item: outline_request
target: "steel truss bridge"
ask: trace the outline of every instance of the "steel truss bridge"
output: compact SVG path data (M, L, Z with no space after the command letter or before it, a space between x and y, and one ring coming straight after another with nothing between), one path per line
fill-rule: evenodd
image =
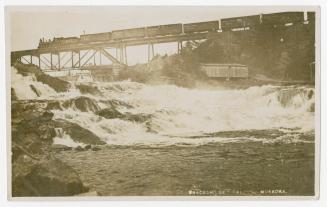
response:
M149 62L155 55L154 46L155 44L176 42L178 54L180 52L185 41L203 40L208 39L220 38L223 33L242 32L255 29L260 25L269 25L273 27L280 26L285 26L289 24L314 22L314 12L308 12L305 19L303 12L284 12L282 13L264 14L249 16L231 18L214 21L206 22L184 24L167 25L163 25L114 31L106 33L84 35L93 37L91 40L83 41L83 34L80 38L57 38L60 44L49 43L41 47L39 43L39 48L35 49L16 51L11 52L11 65L18 61L23 62L26 64L34 64L45 70L49 70L58 71L66 69L84 69L97 67L102 68L105 64L109 67L123 67L127 65L128 56L126 48L130 46L144 45L148 46L147 54ZM118 37L103 39L103 34L113 35L118 32ZM148 31L152 32L153 35L147 35ZM101 34L101 38L96 38ZM104 62L111 62L109 64Z

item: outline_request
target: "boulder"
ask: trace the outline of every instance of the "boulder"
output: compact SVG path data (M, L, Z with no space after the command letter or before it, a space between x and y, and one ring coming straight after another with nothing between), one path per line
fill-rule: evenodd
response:
M101 110L95 113L98 115L103 117L107 119L122 118L123 118L123 114L119 112L119 111L112 107L110 108L106 108Z
M24 161L16 162L13 166L12 192L13 197L40 196L70 196L79 194L87 192L89 190L88 187L84 186L78 175L72 168L56 158L50 158L44 159L40 161Z
M89 145L102 145L106 143L99 138L99 137L89 130L82 127L75 123L70 122L65 120L59 119L61 120L57 120L53 121L55 127L58 128L62 128L74 141L82 143Z
M87 150L91 149L91 145L87 145L83 148Z
M52 121L53 113L45 110L37 104L29 104L22 102L15 102L12 106L12 141L19 146L23 146L29 153L36 154L41 154L46 152L52 143L52 138L55 137L55 131L53 127ZM17 155L13 155L14 158L17 158L21 150L13 148L13 153L18 153Z
M126 120L131 121L140 122L144 122L150 119L151 117L151 115L143 114L134 114L127 112L123 114L114 108L112 107L108 108L106 108L98 111L96 114L103 117L107 119L112 119L117 118Z
M62 106L66 108L71 108L75 107L79 110L83 112L93 111L94 112L99 110L100 108L94 100L88 97L83 96L79 96L81 97L78 97L71 99L68 100L63 103Z
M72 150L72 147L66 146L67 145L57 144L53 144L51 147L52 150L55 151L61 151Z
M102 149L98 146L93 146L92 149L92 151L98 151Z
M101 96L103 95L101 91L95 86L88 85L82 84L78 84L77 86L76 84L76 88L78 88L81 93L84 94L100 95Z
M70 83L68 82L55 77L50 76L46 74L37 66L33 64L24 64L16 62L13 66L17 69L18 73L19 73L26 76L27 75L32 74L30 73L34 74L37 80L38 81L48 85L52 88L57 92L67 92L70 87Z

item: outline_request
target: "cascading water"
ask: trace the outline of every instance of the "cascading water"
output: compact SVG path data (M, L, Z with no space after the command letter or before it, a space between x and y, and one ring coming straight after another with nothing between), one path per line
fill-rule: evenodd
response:
M170 85L147 85L126 81L110 83L83 83L97 89L99 93L82 93L75 88L66 93L57 93L48 86L37 81L29 76L23 77L13 70L12 75L12 86L19 99L45 99L49 101L57 101L60 106L51 110L55 113L54 119L63 119L77 124L91 131L109 144L127 145L134 144L176 144L180 143L197 144L202 144L210 142L261 141L268 141L265 137L243 136L244 131L259 130L273 130L282 131L290 134L283 139L284 134L275 140L287 140L300 141L299 137L301 133L314 133L314 109L315 99L314 88L303 86L257 86L242 90L210 90L188 89ZM235 132L233 138L223 136L220 132ZM111 116L103 116L99 111L108 109ZM31 84L38 92L30 88Z
M65 145L69 147L76 147L80 146L82 147L86 145L82 143L76 143L62 128L55 128L55 131L56 135L53 140L53 144L56 144Z
M189 195L190 190L199 189L225 195L275 195L273 194L261 194L262 190L282 189L285 195L314 195L315 155L315 91L313 86L256 86L241 90L233 89L190 89L169 85L149 85L126 81L106 83L94 82L72 82L69 92L57 93L47 85L37 81L33 76L22 76L12 69L12 91L23 107L30 107L37 112L39 107L53 112L52 122L55 132L53 140L54 155L74 168L79 174L82 180L90 185L91 189L105 195ZM65 148L57 144L75 148L77 150L60 150ZM94 146L106 142L106 147ZM236 191L225 191L231 189Z
M37 99L40 95L44 99L52 95L56 95L56 91L47 85L37 81L34 75L24 76L20 74L19 75L17 71L18 70L13 67L11 69L11 86L14 90L16 95L19 99L26 99L24 100Z

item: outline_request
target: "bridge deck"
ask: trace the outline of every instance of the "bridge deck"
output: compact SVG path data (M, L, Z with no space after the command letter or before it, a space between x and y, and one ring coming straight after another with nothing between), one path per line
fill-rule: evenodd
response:
M184 34L178 35L162 36L150 37L146 37L130 39L117 40L105 41L101 41L85 43L81 43L69 45L64 45L57 47L51 47L35 49L18 51L13 51L12 54L14 56L19 56L30 55L37 56L40 54L62 52L76 50L83 50L101 48L107 47L107 48L111 47L116 48L122 45L127 46L132 46L150 44L166 43L173 42L177 42L194 40L198 40L212 38L219 36L220 32L203 32L205 33Z

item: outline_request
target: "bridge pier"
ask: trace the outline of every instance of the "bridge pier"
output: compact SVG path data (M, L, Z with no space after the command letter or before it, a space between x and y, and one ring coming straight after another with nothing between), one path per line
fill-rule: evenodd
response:
M58 70L61 70L61 62L60 53L59 51L57 56L58 64Z
M71 51L71 66L73 69L74 63L74 51Z
M177 44L177 53L180 54L182 49L182 41L178 41Z
M152 43L148 43L148 64L152 59L153 57L154 59L154 52L155 54L154 49L154 44Z
M41 70L41 54L39 54L38 57L38 65Z
M52 59L53 61L52 53L51 51L50 56L50 69L53 70L53 62Z
M127 48L125 44L124 47L124 56L125 54L124 59L124 64L128 65L126 64L128 64L127 57Z
M120 63L128 65L126 64L128 64L127 59L127 47L124 43L124 45L120 45L119 47L116 47L116 59L118 59Z

